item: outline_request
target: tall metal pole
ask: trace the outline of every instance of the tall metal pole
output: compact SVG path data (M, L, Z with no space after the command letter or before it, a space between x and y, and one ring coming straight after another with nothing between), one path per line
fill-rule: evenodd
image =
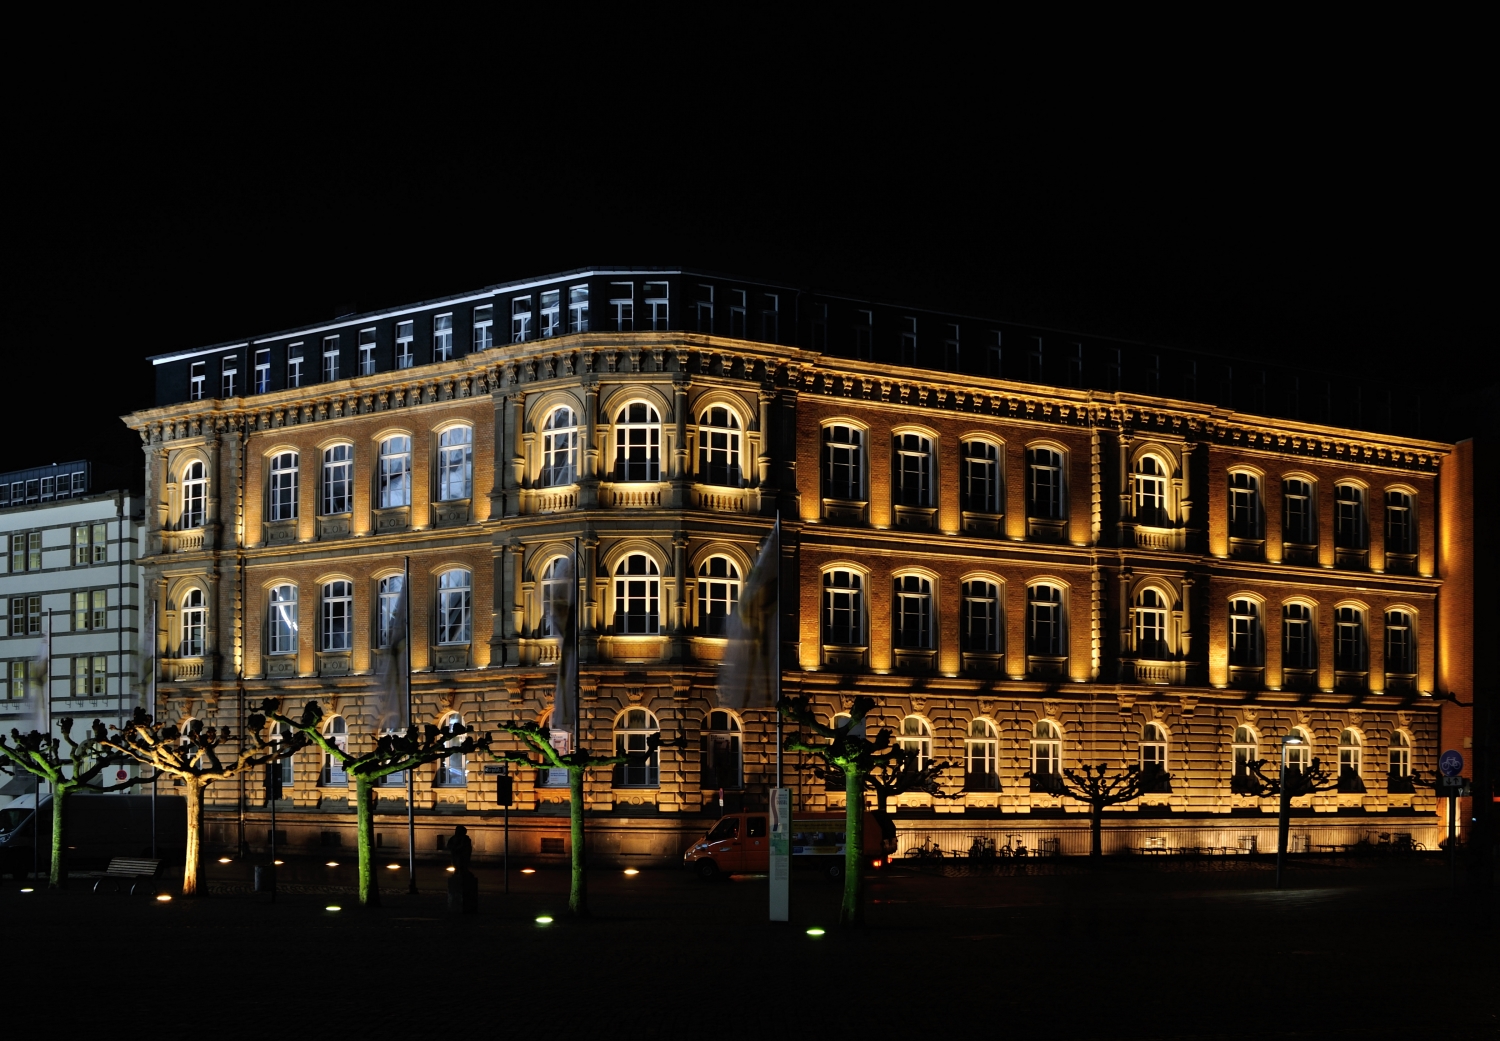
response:
M582 576L579 564L579 540L576 535L573 540L573 549L574 609L572 613L574 672L574 701L572 745L572 751L576 753L580 750L581 680L580 655L580 638L579 609L582 605L582 594L579 588Z
M1456 889L1457 885L1456 869L1457 865L1457 826L1458 790L1450 790L1448 802L1448 849L1450 864L1450 889Z
M781 666L782 642L782 562L780 512L778 507L773 530L773 536L776 550L774 560L777 594L775 613L773 653L774 687L773 709L776 719L775 788L783 788L783 724L778 705L781 698L782 671Z
M410 739L413 725L413 713L411 691L411 618L413 607L413 599L410 587L410 565L409 556L403 556L403 578L402 595L406 602L405 620L405 688L407 719L407 735ZM409 895L416 895L418 891L415 873L414 785L414 769L409 766L406 771L407 777L408 853Z
M150 712L153 719L156 711L157 643L156 635L157 619L157 602L153 596L150 620L150 628L148 633L150 652L150 672L147 691L150 702ZM153 766L152 771L151 817L152 825L152 859L157 858L158 831L157 824L158 782L159 771Z

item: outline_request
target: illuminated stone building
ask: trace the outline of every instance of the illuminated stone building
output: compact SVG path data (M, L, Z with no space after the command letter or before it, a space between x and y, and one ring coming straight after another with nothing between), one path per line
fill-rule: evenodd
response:
M1442 513L1449 445L1417 437L1418 405L1385 388L1153 348L676 270L596 270L557 275L156 358L158 405L125 418L144 440L148 512L146 587L158 603L159 714L227 723L264 695L323 702L330 734L356 748L371 741L373 666L406 556L412 565L414 699L423 722L545 718L559 650L542 605L576 539L582 552L582 734L592 749L635 747L654 729L681 741L649 762L592 777L586 792L600 855L673 857L720 803L763 802L774 756L771 712L721 710L714 692L727 612L778 510L784 523L783 688L810 695L830 720L862 691L878 698L880 723L950 769L947 798L899 797L903 846L929 832L948 848L980 833L1066 853L1087 851L1085 808L1058 796L1048 775L1083 762L1160 768L1155 790L1107 819L1106 849L1274 844L1274 805L1243 793L1238 763L1277 756L1288 733L1343 776L1339 790L1300 801L1293 841L1311 846L1400 833L1435 842L1434 800L1410 780L1436 768L1442 640L1469 632L1471 612L1444 604ZM462 817L483 854L499 850L495 776L456 757L416 779L420 849ZM294 845L353 834L347 786L319 755L303 751L288 769L283 821ZM544 773L517 779L513 850L562 854L562 790ZM252 783L242 803L217 806L221 841L265 839L263 790ZM793 756L787 770L801 806L837 806L842 801ZM392 789L378 827L384 847L404 848L404 787Z

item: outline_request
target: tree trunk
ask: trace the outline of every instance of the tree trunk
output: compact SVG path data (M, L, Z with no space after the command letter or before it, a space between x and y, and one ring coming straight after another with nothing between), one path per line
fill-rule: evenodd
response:
M359 902L362 907L380 907L379 888L373 865L374 832L373 827L373 800L375 795L374 780L356 773L355 778L357 807L357 858Z
M587 892L584 857L583 768L569 768L571 843L571 884L568 909L576 917L587 917L589 913L587 905Z
M1091 857L1097 858L1102 856L1102 806L1096 803L1092 806L1091 819Z
M201 832L205 785L199 783L194 779L188 779L186 796L187 804L187 824L186 851L183 874L182 895L186 897L198 895L198 879L201 857Z
M846 831L843 896L839 914L839 925L860 927L864 925L863 906L863 878L862 863L864 855L863 846L865 772L846 766Z
M63 841L64 803L67 796L66 792L60 790L58 784L53 784L50 869L48 889L61 889L66 887L66 877L63 867L63 854L65 847Z

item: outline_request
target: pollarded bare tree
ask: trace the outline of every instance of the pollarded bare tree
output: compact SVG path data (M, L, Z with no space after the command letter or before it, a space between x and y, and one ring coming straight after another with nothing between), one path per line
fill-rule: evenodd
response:
M264 733L266 717L258 713L249 716L244 727L244 735L233 752L228 749L233 740L230 727L211 728L194 718L186 731L173 724L157 723L138 706L131 720L112 737L98 738L100 746L133 759L181 781L186 788L187 816L187 842L182 891L183 896L197 896L201 859L201 839L203 807L206 789L216 782L237 777L242 772L274 761L295 751L296 742L268 742Z
M940 779L943 773L955 765L948 762L930 761L924 766L919 766L920 754L915 748L901 747L898 741L891 756L873 767L867 779L868 788L876 795L878 811L885 813L890 798L907 793L925 793L935 798L955 798L959 797L943 790Z
M357 755L340 748L322 733L323 712L317 702L308 702L299 718L281 713L279 700L266 699L260 708L265 717L287 727L298 742L297 747L315 744L342 767L346 774L354 780L356 789L359 902L363 906L380 906L378 879L373 867L374 831L374 810L379 782L387 776L429 764L451 755L488 751L490 736L475 737L473 729L458 724L446 729L430 724L380 736L370 751Z
M1102 856L1102 813L1108 807L1132 800L1166 780L1167 775L1158 773L1148 778L1137 764L1130 764L1124 772L1109 775L1107 764L1102 763L1095 766L1083 765L1081 772L1068 768L1064 769L1062 783L1054 788L1058 793L1090 805L1091 824L1091 857Z
M61 738L33 730L24 734L15 729L11 731L12 746L0 735L0 758L12 765L10 771L0 765L0 772L25 771L48 784L52 793L52 821L49 880L48 887L54 889L66 887L66 878L63 867L65 808L68 796L81 790L103 793L120 790L136 783L134 779L111 785L94 783L104 768L119 760L100 744L108 732L97 718L83 741L75 740L71 734L73 719L64 717L56 722ZM62 744L67 744L67 754L63 755Z

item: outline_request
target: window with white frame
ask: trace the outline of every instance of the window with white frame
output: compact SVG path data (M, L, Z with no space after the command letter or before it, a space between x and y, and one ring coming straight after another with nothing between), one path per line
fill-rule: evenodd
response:
M190 366L189 391L189 400L201 400L205 397L206 362L192 362Z
M1061 453L1046 447L1027 448L1028 486L1028 516L1039 519L1059 520L1064 519L1063 458Z
M472 492L472 428L465 425L447 428L440 433L438 452L438 501L470 499Z
M295 779L295 753L276 759L268 765L268 779L275 779L283 790L293 788ZM293 731L286 723L274 723L269 734L269 741L273 747L279 747L280 743L291 739Z
M646 306L649 330L664 331L669 327L669 284L665 282L646 282L643 286L643 299Z
M1310 482L1297 478L1288 478L1283 483L1283 541L1296 545L1312 545L1316 543L1316 518L1313 486Z
M334 580L323 584L321 593L320 649L325 652L344 652L352 649L353 633L353 584L345 580Z
M993 514L1003 513L1003 501L1000 477L999 446L987 441L969 440L962 444L962 509L971 512Z
M589 286L585 284L569 287L569 333L587 332L589 328Z
M989 330L988 339L986 365L986 374L991 377L998 378L1002 376L1002 365L1003 361L1002 348L1002 332L998 330Z
M376 647L382 649L390 648L396 642L405 638L405 631L397 631L397 627L403 620L399 617L400 601L404 583L404 575L398 574L379 578L377 585L378 611L376 639Z
M270 391L270 349L260 349L255 352L254 359L254 373L253 394L263 394Z
M340 351L338 335L326 336L322 341L323 353L323 382L337 381L340 377L339 360Z
M1143 455L1138 462L1134 476L1135 490L1135 513L1137 522L1145 526L1163 527L1168 523L1167 506L1167 470L1162 461L1154 455Z
M927 507L933 504L932 488L935 459L932 443L927 437L914 433L895 434L893 452L894 459L893 498L896 505L919 507Z
M442 573L439 578L438 589L438 643L445 645L469 644L472 637L472 606L471 573L465 569L452 569Z
M704 789L739 789L743 786L742 767L742 728L739 720L733 713L722 710L714 710L709 713L705 728L700 737L700 787Z
M395 435L380 442L378 458L378 508L409 506L411 501L411 438L404 435Z
M740 289L729 290L730 306L729 310L730 326L729 334L731 338L742 339L748 338L747 331L747 291Z
M1384 626L1385 669L1388 675L1409 676L1417 673L1412 615L1405 610L1390 610L1385 613Z
M271 457L269 484L269 520L274 521L294 520L298 514L298 456L296 452L281 452Z
M932 759L932 731L930 725L919 716L909 715L903 719L898 738L899 746L905 751L915 755L912 769L920 771L928 766Z
M659 734L660 726L654 714L644 708L631 708L621 713L614 723L615 755L628 757L627 761L614 767L613 780L614 787L656 787L659 783L659 754L651 745L651 736Z
M325 752L323 767L320 773L320 787L348 787L349 780L342 761L331 753ZM343 752L348 751L348 727L343 717L337 715L329 719L324 728L324 736L330 745Z
M854 353L856 359L869 361L873 359L873 310L858 309L855 313L854 336Z
M376 347L376 329L362 329L358 333L358 371L361 376L373 375L376 371L375 351Z
M760 314L761 321L760 338L763 342L772 343L779 343L779 294L769 293L763 293Z
M810 348L815 351L825 352L827 347L828 304L820 302L808 304L809 311L811 339Z
M396 369L403 369L410 368L414 363L413 351L414 337L414 321L404 321L396 323L395 348Z
M1047 783L1046 779L1061 775L1062 733L1056 724L1048 720L1041 720L1034 725L1031 743L1031 771L1033 788L1038 787L1039 780L1043 785Z
M1139 749L1139 766L1142 773L1159 775L1166 772L1167 762L1167 734L1164 728L1159 724L1152 722L1144 725L1141 734Z
M532 298L530 294L512 298L512 311L511 342L516 343L527 342L533 338L533 321Z
M576 483L577 476L579 428L577 414L571 407L562 406L549 412L543 424L542 433L542 458L538 478L538 487L561 487Z
M637 401L623 406L616 415L614 435L615 439L615 478L621 481L657 481L660 476L660 420L656 409L648 403Z
M733 411L723 406L713 406L703 411L700 417L698 436L699 444L699 480L706 484L722 486L737 487L741 484L740 454L741 440L739 419Z
M462 753L455 751L448 754L437 761L433 785L440 788L458 788L465 787L467 783L466 756ZM463 742L463 724L460 716L454 714L447 717L440 726L443 732L450 735L445 744L447 748L458 748Z
M849 501L862 501L864 497L863 472L863 438L861 429L845 424L831 424L823 428L823 493L825 498Z
M1343 729L1340 734L1339 751L1339 765L1340 781L1351 777L1356 779L1360 777L1362 770L1362 761L1363 743L1359 733L1352 729Z
M180 625L181 637L178 649L178 655L185 658L200 657L204 655L204 639L206 620L206 607L204 594L201 589L195 588L188 591L183 598L180 613Z
M917 365L917 318L909 316L901 318L900 360L903 365L913 366Z
M559 290L552 290L540 293L541 336L546 339L561 334L561 294Z
M304 375L304 345L300 343L288 345L287 354L287 388L297 388L302 386Z
M569 586L572 581L572 571L567 556L558 556L549 561L542 571L540 578L540 607L537 637L562 638L565 634L563 620L554 616L554 605L567 603L570 598Z
M715 555L703 562L698 571L699 631L702 636L722 637L727 635L728 622L737 605L740 588L741 576L735 563L725 556Z
M834 569L823 573L823 643L830 646L857 647L864 645L862 576L857 572L845 569Z
M1000 787L998 772L998 736L995 726L988 720L977 718L971 721L965 743L965 766L964 789L971 791L997 791Z
M235 354L221 358L221 398L231 398L237 396L239 391L238 378L238 358Z
M961 623L962 650L969 652L995 654L1000 653L1002 647L1001 604L998 584L984 579L974 579L964 583Z
M633 282L610 282L609 287L610 294L609 303L612 311L616 331L634 331L634 311Z
M1385 549L1388 554L1413 554L1416 550L1416 530L1413 497L1405 492L1397 490L1386 491L1385 528Z
M1309 605L1297 601L1283 604L1283 667L1291 669L1307 670L1316 667L1316 648L1312 609Z
M1410 740L1406 733L1400 730L1395 730L1392 734L1388 752L1388 776L1393 779L1400 778L1409 778L1411 773L1411 745Z
M73 692L75 696L102 696L107 694L108 666L108 657L103 655L77 656L73 661L74 679Z
M1257 667L1263 663L1259 604L1250 598L1237 598L1229 602L1229 662L1232 666Z
M1136 599L1135 610L1135 648L1137 657L1148 660L1166 660L1170 655L1167 636L1167 617L1168 603L1157 589L1147 588L1140 591Z
M660 630L659 612L660 590L659 570L654 560L646 554L636 553L625 556L616 567L614 581L614 632L623 635L656 635Z
M1232 750L1233 760L1232 777L1243 784L1252 775L1252 768L1259 760L1257 736L1249 726L1237 726L1232 737Z
M472 350L476 352L489 349L494 346L493 327L493 304L474 307L472 319L473 330L472 335Z
M943 359L944 367L948 372L960 372L961 364L960 327L957 323L947 323Z
M699 297L695 304L696 312L696 331L710 334L714 333L714 286L707 284L699 284L698 289Z
M1027 593L1027 630L1028 654L1043 657L1063 657L1065 644L1063 633L1064 626L1062 589L1048 584L1038 584L1029 587Z
M453 356L453 318L451 314L435 316L433 322L433 358L434 362L450 360Z
M1229 475L1229 532L1232 537L1253 539L1260 537L1260 503L1259 480L1255 474L1244 471L1235 471Z
M930 580L920 575L902 575L894 578L894 619L893 643L895 647L905 649L930 649L933 645L933 598Z
M1337 608L1335 614L1334 638L1335 670L1342 672L1360 672L1366 669L1364 612L1358 607L1346 606Z
M322 478L322 512L326 517L350 512L352 508L353 446L345 443L330 446L323 451Z
M1362 487L1350 484L1338 484L1335 490L1335 543L1337 547L1351 549L1362 549L1366 547L1366 537L1364 491Z
M1283 742L1283 764L1287 773L1302 773L1310 769L1312 754L1311 735L1303 727L1294 727L1289 734L1298 740L1294 743Z
M181 506L179 517L179 529L189 529L202 527L204 523L207 481L205 464L201 461L195 461L188 464L183 470L180 484Z
M298 591L296 585L284 584L272 587L269 591L268 630L268 653L272 655L288 655L297 653L299 624L298 613Z

